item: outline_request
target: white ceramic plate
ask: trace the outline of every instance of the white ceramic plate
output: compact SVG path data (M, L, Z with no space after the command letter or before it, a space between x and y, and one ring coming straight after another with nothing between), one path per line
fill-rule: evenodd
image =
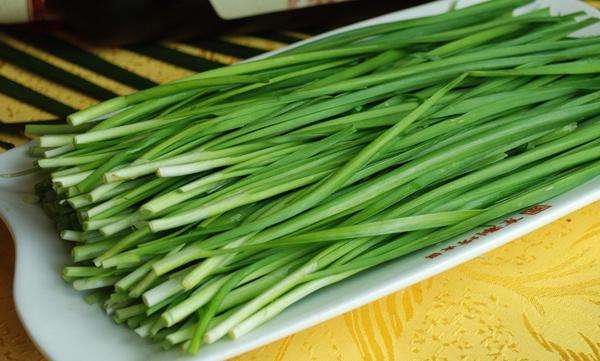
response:
M16 244L16 266L14 286L14 297L18 313L33 341L47 358L58 361L172 361L193 359L177 351L163 352L124 327L115 325L97 306L90 306L83 302L81 294L70 288L60 277L61 268L68 262L68 248L57 236L54 227L38 205L26 203L23 198L30 193L35 182L35 175L10 179L0 179L0 214L8 225ZM600 198L600 176L593 181L548 202L537 210L542 212L532 215L516 215L512 221L499 220L494 227L489 227L410 255L321 290L289 308L275 319L242 338L234 341L221 341L203 348L196 360L220 360L231 357L276 340L341 314L467 261L559 218ZM382 22L428 15L446 11L450 1L440 1L391 14L347 27L336 31ZM26 147L21 147L0 155L0 173L25 169L31 165L31 160L26 155ZM576 0L540 0L537 5L550 5L554 10L566 13L582 10L600 18L600 12ZM587 29L587 34L600 33L600 28ZM481 0L459 2L461 7Z

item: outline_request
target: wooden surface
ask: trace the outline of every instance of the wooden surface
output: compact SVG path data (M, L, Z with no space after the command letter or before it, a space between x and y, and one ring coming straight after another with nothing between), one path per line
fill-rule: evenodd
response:
M600 360L600 201L503 247L437 276L353 311L239 357L243 361L350 360L562 360L584 361ZM43 359L28 338L15 313L11 294L14 257L12 242L3 224L0 229L0 361L31 361Z

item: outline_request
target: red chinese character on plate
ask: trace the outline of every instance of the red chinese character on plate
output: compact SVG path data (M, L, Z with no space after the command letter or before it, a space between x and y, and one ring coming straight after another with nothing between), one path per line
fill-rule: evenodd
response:
M479 235L484 236L499 231L503 228L502 226L494 225L492 226L491 226L482 230L483 231L478 232Z
M447 252L454 249L455 248L457 247L455 246L451 245L447 247L442 249L442 251Z
M535 205L519 213L526 215L535 215L540 213L552 207L550 205L546 205L540 204L539 205Z
M433 253L425 257L425 258L432 259L442 255L442 253L436 252L434 253Z
M470 243L479 238L478 236L473 236L471 237L458 242L459 245L466 245Z
M505 224L508 225L514 224L522 220L524 218L522 217L517 217L519 218L513 217L511 217L505 220L504 221Z

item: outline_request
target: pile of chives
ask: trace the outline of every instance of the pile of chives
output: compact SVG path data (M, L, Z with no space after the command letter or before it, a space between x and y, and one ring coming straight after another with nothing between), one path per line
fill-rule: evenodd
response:
M597 38L569 38L570 34L597 22L577 14L552 17L546 8L515 16L512 11L530 0L495 0L429 17L375 25L340 33L268 58L204 72L181 80L103 102L70 116L66 125L29 125L26 132L40 137L31 152L49 176L35 188L44 209L55 221L63 239L72 243L73 264L64 267L63 278L77 290L88 291L86 301L100 303L109 316L166 349L179 346L191 353L228 335L234 339L245 335L312 292L368 269L454 237L472 229L565 192L600 175L600 43Z

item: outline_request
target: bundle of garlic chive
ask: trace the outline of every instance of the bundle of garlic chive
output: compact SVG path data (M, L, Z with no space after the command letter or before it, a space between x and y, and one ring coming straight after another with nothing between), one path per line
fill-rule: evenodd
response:
M389 261L446 240L574 188L600 175L600 43L596 37L576 38L568 36L599 21L579 14L552 16L547 8L512 13L530 0L493 0L433 16L375 25L333 35L268 58L216 69L101 103L69 116L67 125L29 125L26 132L40 137L31 152L48 177L36 187L42 206L56 222L61 238L72 243L72 264L64 267L62 277L77 290L87 291L86 301L99 303L111 318L167 349L177 346L191 353L226 336L237 338L250 332L313 292Z

